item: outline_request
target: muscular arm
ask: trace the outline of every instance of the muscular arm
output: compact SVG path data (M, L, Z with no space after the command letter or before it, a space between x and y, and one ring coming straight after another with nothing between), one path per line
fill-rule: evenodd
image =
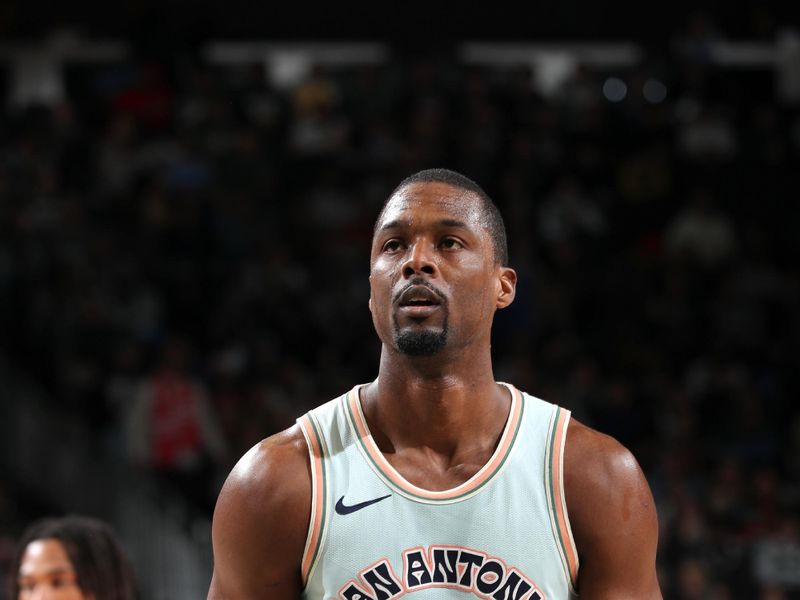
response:
M214 571L207 600L299 600L301 588L300 565L309 523L311 488L307 446L297 425L260 443L243 456L231 472L220 493L214 513L212 532Z
M570 521L579 556L578 591L582 600L658 600L662 598L656 575L656 551L658 535L657 517L651 492L640 467L631 453L611 437L599 433L573 420L568 429L564 462L564 476L565 494Z

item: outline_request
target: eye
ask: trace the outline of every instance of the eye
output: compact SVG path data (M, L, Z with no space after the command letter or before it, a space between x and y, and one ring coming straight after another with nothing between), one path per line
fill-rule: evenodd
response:
M460 240L452 237L448 237L441 240L440 246L445 249L460 249L464 247Z
M56 589L69 588L76 585L77 582L75 573L71 572L66 572L62 573L54 573L49 575L45 580L47 585L52 589Z
M400 249L401 245L400 240L396 239L391 239L384 243L382 248L382 252L387 252L391 253L396 251Z

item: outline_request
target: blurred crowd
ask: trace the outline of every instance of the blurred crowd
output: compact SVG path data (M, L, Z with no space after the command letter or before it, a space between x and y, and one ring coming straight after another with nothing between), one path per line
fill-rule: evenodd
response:
M314 70L295 86L276 87L260 64L213 66L193 56L67 68L65 100L8 108L0 116L0 349L15 368L40 382L51 402L88 422L109 455L144 469L210 514L222 478L242 452L309 409L375 376L379 346L367 311L369 247L373 223L383 199L402 178L420 169L440 166L459 170L483 186L504 213L519 286L516 303L496 317L493 347L496 377L572 410L577 418L625 443L640 460L655 494L660 518L660 576L665 598L720 600L741 597L775 600L800 597L800 436L799 382L800 104L777 101L771 70L725 72L690 53L671 61L656 56L622 74L628 92L613 101L603 92L608 73L582 66L555 90L539 91L529 68L468 66L446 56ZM6 542L23 528L13 517L13 485L0 477L9 497L0 506ZM647 97L640 91L655 80L666 92Z

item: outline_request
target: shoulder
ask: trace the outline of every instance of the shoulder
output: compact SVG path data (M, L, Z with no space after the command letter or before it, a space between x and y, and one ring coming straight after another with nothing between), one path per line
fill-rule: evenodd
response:
M655 516L652 496L644 475L637 461L631 452L611 436L600 433L573 419L568 428L564 459L564 484L569 513L576 536L619 522L626 522L637 515ZM605 519L596 518L606 512Z
M608 597L595 590L617 590L610 597L659 598L658 585L655 576L655 561L658 533L657 517L653 497L642 470L632 453L615 439L572 419L568 428L564 459L564 491L570 523L580 561L579 591L583 593L592 590L588 597Z
M310 479L308 449L300 427L295 425L290 428L260 442L241 457L228 476L220 493L214 515L215 527L219 520L223 525L232 519L231 513L239 518L250 518L268 524L278 512L294 506L305 497L310 498Z
M300 566L310 517L311 483L308 448L299 425L294 426L264 440L249 450L238 462L229 475L219 495L213 518L212 535L215 566L212 588L220 592L220 598L258 597L252 591L270 589L273 597L279 597L278 590L299 590Z
M308 465L308 448L300 426L296 424L281 432L262 440L243 455L234 467L226 480L222 493L230 489L245 488L247 492L267 491L268 486L275 483L275 479L282 479L287 478L294 480L298 474L297 467L303 465Z
M644 478L634 455L614 438L593 429L572 418L568 427L564 461L565 467L565 485L573 484L586 492L599 492L607 488L619 489L620 485L638 484Z

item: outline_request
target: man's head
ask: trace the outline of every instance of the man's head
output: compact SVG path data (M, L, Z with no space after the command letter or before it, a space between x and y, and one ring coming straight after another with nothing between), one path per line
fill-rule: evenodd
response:
M16 600L41 596L48 591L57 591L51 597L80 600L86 599L101 600L132 600L138 596L130 565L114 533L106 523L88 517L68 516L61 518L45 519L32 523L21 536L12 568L12 598Z
M507 266L508 258L507 238L504 221L497 207L485 191L473 180L457 172L442 168L436 168L423 170L411 175L400 182L385 201L383 205L375 225L376 231L387 205L400 190L414 183L443 183L466 192L471 192L480 200L482 207L485 227L492 239L495 259L501 266Z
M462 349L476 342L488 346L493 316L496 309L505 307L513 300L516 275L506 266L507 258L505 231L502 218L491 200L477 184L460 174L442 168L420 172L404 180L387 199L375 224L371 256L370 283L371 287L370 308L378 335L386 347L407 356L431 356L447 348Z

